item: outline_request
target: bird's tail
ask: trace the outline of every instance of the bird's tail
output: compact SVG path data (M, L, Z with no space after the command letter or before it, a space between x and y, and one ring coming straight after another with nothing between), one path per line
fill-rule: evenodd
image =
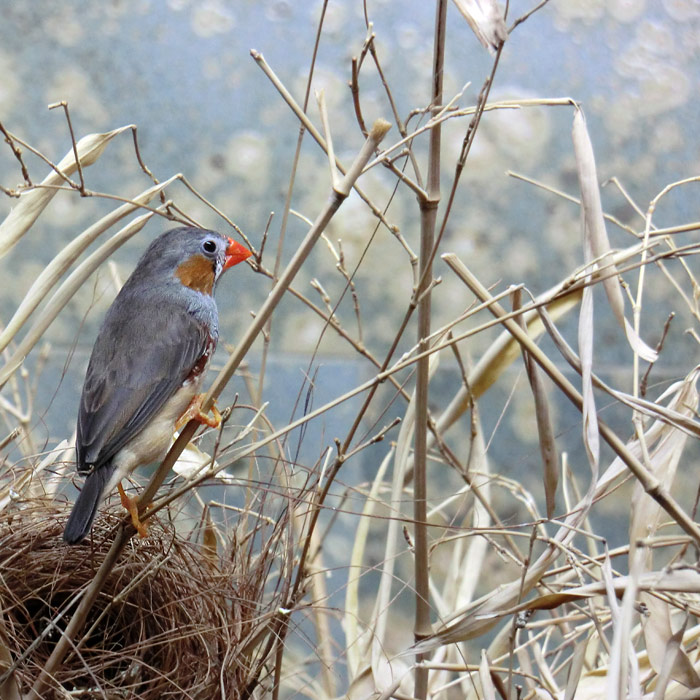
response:
M63 536L64 541L70 544L75 544L81 541L90 531L106 485L114 471L114 467L106 463L88 474L67 521Z

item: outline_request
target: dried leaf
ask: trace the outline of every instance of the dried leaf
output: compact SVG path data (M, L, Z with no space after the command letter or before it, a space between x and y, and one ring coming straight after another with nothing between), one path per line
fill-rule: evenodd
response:
M376 688L383 691L390 687L403 672L403 666L396 664L396 658L390 658L387 654L387 640L391 594L391 589L394 582L394 567L396 563L401 524L401 517L392 517L387 528L387 539L373 616L374 624L371 645L371 666ZM403 502L403 491L404 475L412 459L411 449L415 427L415 405L416 397L414 391L404 414L396 445L391 495L391 504L399 504ZM439 354L430 355L429 376L431 378L439 365Z
M467 552L462 565L455 568L454 573L457 580L457 589L455 603L452 609L459 609L469 604L473 599L474 593L481 579L480 575L483 570L484 559L489 548L489 544L486 538L480 537L472 537L470 541ZM477 406L475 405L472 412L472 443L470 453L469 465L472 476L472 490L478 490L486 501L490 502L491 488L490 467L486 452L484 437ZM476 498L473 505L472 522L474 527L488 527L491 522L490 516L481 499Z
M591 469L595 481L597 479L600 449L600 437L592 378L594 325L593 320L593 287L587 286L583 292L579 317L578 334L578 340L581 369L583 406L582 411L583 440ZM590 254L589 243L586 239L584 244L587 260Z
M188 443L173 466L173 471L184 478L189 479L198 476L201 472L212 464L212 460L211 456L192 443ZM180 433L176 432L173 437L172 442L173 444ZM222 471L217 476L224 479L226 476ZM219 465L214 460L214 469Z
M640 575L637 585L638 590L653 591L696 593L700 592L700 573L689 569L676 569L678 570L648 572ZM546 594L508 610L505 614L514 614L526 609L531 610L552 609L564 603L608 593L604 582L595 582L557 593ZM631 582L630 576L619 576L611 580L612 588L617 598L626 591Z
M496 0L454 0L455 4L482 45L492 53L508 38L508 34L503 14Z
M606 697L606 685L607 681L606 676L595 672L593 673L584 675L575 691L575 700L601 700Z
M633 623L636 616L635 606L637 597L639 579L646 553L642 547L636 547L634 551L626 586L618 614L612 616L614 634L611 648L608 672L608 697L626 698L628 694L632 697L642 697L639 679L639 667L631 640ZM616 600L612 583L611 566L606 555L606 587L612 615Z
M0 334L0 351L4 350L41 302L45 300L46 296L59 279L94 240L120 220L137 209L139 204L144 205L151 201L153 197L171 183L177 175L143 192L134 199L134 203L124 204L89 227L62 249L37 277L10 321Z
M582 211L584 218L584 237L589 244L598 266L613 274L603 280L605 292L616 319L625 332L628 342L634 351L643 359L653 363L657 358L657 353L640 338L624 316L624 301L617 278L617 271L606 230L601 201L593 149L581 109L575 109L572 134L581 194Z
M481 649L481 658L479 668L479 676L481 683L483 696L484 700L496 700L496 695L490 671L490 663L485 649Z
M558 456L554 434L550 415L548 399L544 387L541 371L524 346L521 346L524 364L532 392L535 405L535 415L543 467L543 481L545 489L546 512L549 519L553 516L556 507L555 498L559 480ZM521 314L520 315L515 318L527 334L527 326Z
M54 170L41 182L42 187L37 187L21 194L17 205L13 207L10 213L0 225L0 258L4 256L30 228L57 192L56 186L63 184L65 180ZM76 144L81 167L86 167L94 164L102 153L108 142L115 136L133 127L129 125L109 132L88 135L80 139ZM68 177L78 169L72 148L57 165L58 169Z
M29 352L40 339L62 309L97 267L117 249L140 230L154 214L150 212L135 219L113 236L77 267L55 292L50 300L39 316L0 371L0 389L16 370L21 366Z
M658 695L660 687L664 689L669 680L673 680L691 689L700 687L700 678L682 646L682 641L687 623L687 615L680 630L672 633L669 607L666 602L646 593L642 593L639 600L646 605L648 613L644 619L643 629L646 648L651 666L657 673L659 677L654 697L664 698L664 694Z
M670 489L674 481L678 465L687 441L687 433L671 423L656 421L643 433L649 458L648 467L664 488ZM632 515L630 525L630 543L654 535L662 512L660 506L654 499L647 495L641 485L637 483L632 498ZM696 367L682 382L675 385L675 394L668 411L687 418L695 416L700 401L696 385L700 370ZM659 400L663 399L667 392Z
M365 700L376 695L376 689L373 682L370 666L364 666L359 673L353 674L347 690L345 696L349 700Z
M554 695L558 695L559 691L551 667L546 661L542 646L537 640L531 640L531 650L539 672L537 675L540 680L545 686L554 690ZM540 683L536 683L531 679L527 679L526 681L530 687L534 689Z
M203 546L205 557L213 567L217 567L219 563L218 550L218 543L215 526L212 522L209 507L206 511L204 526L202 538L203 538Z
M574 700L579 683L586 656L587 640L579 643L575 647L568 673L567 684L565 691L564 700Z
M389 451L382 461L365 502L362 516L359 521L353 544L345 600L343 623L346 642L348 673L354 684L356 678L360 684L360 677L370 670L369 646L364 643L368 630L360 630L360 610L359 585L363 568L363 560L373 514L377 504L380 490L384 483L384 476L393 456L393 451Z
M642 628L651 666L659 675L665 667L666 676L689 688L697 687L700 679L679 642L675 642L675 650L670 662L668 649L674 645L669 604L643 592L639 599L646 604L649 613ZM649 468L665 489L670 489L675 479L678 465L687 441L687 433L672 424L656 421L645 432L643 437L647 447ZM660 505L645 492L641 485L637 483L632 499L632 512L630 526L630 542L653 536L658 528L662 513ZM673 396L667 412L688 418L696 415L699 399L696 383L700 372L697 367L682 381L669 388L657 401L663 400L670 392Z

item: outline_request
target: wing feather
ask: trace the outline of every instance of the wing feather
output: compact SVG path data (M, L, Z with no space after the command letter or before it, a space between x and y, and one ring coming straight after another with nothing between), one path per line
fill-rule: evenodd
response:
M78 470L84 472L103 465L144 428L149 421L181 386L208 347L209 335L205 327L184 309L174 304L150 304L140 307L137 312L126 302L110 308L96 341L87 372L80 404L77 439Z

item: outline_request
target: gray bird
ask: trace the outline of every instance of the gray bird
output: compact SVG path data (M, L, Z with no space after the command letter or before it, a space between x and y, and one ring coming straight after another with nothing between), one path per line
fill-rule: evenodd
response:
M124 505L131 511L135 526L139 526L134 503L124 494L120 481L136 467L162 459L169 447L176 424L194 418L211 425L217 422L200 411L198 390L218 340L218 311L213 295L217 280L223 271L247 259L252 253L237 242L216 232L182 226L162 234L150 244L107 312L93 348L83 387L78 416L76 448L78 473L87 475L65 527L64 540L71 545L80 541L90 532L100 501L118 486Z

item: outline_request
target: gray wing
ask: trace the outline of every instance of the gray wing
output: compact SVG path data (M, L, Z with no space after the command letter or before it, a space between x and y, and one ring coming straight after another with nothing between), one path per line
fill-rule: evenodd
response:
M96 341L88 367L80 403L76 442L79 472L89 471L93 465L98 468L106 463L143 428L173 394L178 390L207 349L210 341L208 330L185 310L174 305L150 305L136 309L127 302L109 310Z

